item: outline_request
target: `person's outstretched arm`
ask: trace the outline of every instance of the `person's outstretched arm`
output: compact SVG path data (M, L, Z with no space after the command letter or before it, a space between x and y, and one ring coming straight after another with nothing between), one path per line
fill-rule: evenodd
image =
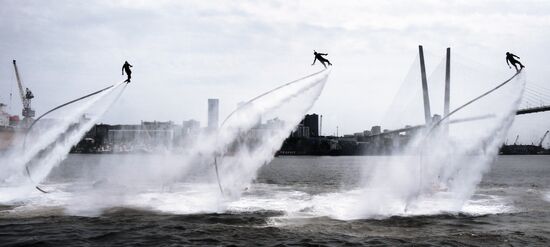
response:
M510 69L511 67L509 63L509 60L510 59L506 58L506 62L509 67Z
M514 57L519 59L521 58L516 55L511 55Z
M317 59L317 57L315 57L313 63L310 65L314 65Z
M325 56L329 54L324 53L320 53L320 55Z
M124 75L124 64L122 67L122 75Z

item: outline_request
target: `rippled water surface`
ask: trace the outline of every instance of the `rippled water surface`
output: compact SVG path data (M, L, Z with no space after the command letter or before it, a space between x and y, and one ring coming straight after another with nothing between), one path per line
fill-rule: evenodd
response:
M500 246L517 245L550 246L550 156L499 156L473 196L458 212L417 213L359 219L346 217L347 213L358 209L349 199L357 190L370 164L381 157L280 157L262 168L257 179L240 198L229 199L220 198L216 183L211 180L211 169L191 169L181 183L167 182L161 185L144 179L151 170L141 167L138 163L159 161L157 165L178 161L153 156L125 155L72 155L63 164L54 170L43 187L51 192L46 194L34 191L24 198L8 199L13 195L9 188L0 188L0 237L0 245L41 246L93 245L106 246L141 245L145 246L168 245L198 245L203 246L236 245L240 246L319 245L460 245Z

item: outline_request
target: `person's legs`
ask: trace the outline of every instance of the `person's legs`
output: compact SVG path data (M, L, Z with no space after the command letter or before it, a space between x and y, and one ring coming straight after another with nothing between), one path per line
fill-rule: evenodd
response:
M327 63L332 66L333 65L329 62L330 61L324 58L318 60L322 62L322 63L325 67L326 69L326 64L324 63Z
M131 72L129 73L127 73L127 78L126 82L130 82L131 78Z
M516 70L516 71L520 71L519 70L517 66L517 61L513 61L512 64Z
M327 68L327 65L326 67L325 61L320 61L325 68Z

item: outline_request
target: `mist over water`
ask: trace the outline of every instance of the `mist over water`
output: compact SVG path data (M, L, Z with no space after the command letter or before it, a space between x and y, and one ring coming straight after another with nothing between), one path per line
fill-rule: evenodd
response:
M188 140L184 148L172 151L158 152L152 155L130 155L117 157L119 164L114 165L100 154L91 163L73 167L65 167L49 176L51 170L65 158L69 149L98 119L83 120L79 116L93 107L103 113L113 101L102 100L108 92L74 109L64 131L55 129L59 135L65 135L43 159L30 162L34 181L43 181L41 186L52 193L43 194L35 190L24 174L21 166L4 179L2 190L2 203L24 203L18 210L33 210L45 207L52 207L70 215L98 216L116 207L147 209L166 213L187 214L259 210L283 211L288 217L312 217L327 216L338 219L357 219L464 212L472 214L497 212L508 209L495 198L471 200L477 185L490 167L512 121L520 100L525 82L524 72L499 90L455 114L450 120L456 120L491 115L480 120L455 123L428 131L419 132L412 138L399 155L372 158L353 175L359 181L356 185L313 194L291 188L270 185L256 181L259 170L272 161L274 154L321 94L330 71L323 71L257 98L239 108L224 121L217 130L202 132L196 137ZM70 128L77 123L80 128ZM11 186L19 183L27 186ZM215 171L217 165L219 182ZM458 97L453 102L462 101ZM496 206L487 207L486 203Z
M198 244L275 245L284 242L290 245L321 244L379 245L456 243L497 245L504 242L512 244L546 241L548 220L548 159L544 156L499 156L496 161L497 165L481 180L495 158L496 151L513 116L525 79L520 76L487 99L481 101L452 118L456 120L493 112L491 116L482 120L449 124L448 135L444 128L436 129L430 134L421 132L411 140L404 151L394 156L328 157L293 157L283 156L273 159L273 154L321 92L329 71L301 83L288 92L260 98L234 112L218 130L190 139L182 150L162 151L151 154L115 154L105 155L71 154L58 165L54 165L40 185L51 193L44 194L28 186L29 191L22 195L14 185L3 182L0 187L0 226L7 243L26 245L41 242L63 245L92 243L122 245L172 243ZM214 167L214 157L217 162L223 193L219 189ZM522 222L519 232L516 222Z
M46 155L42 154L39 159L32 160L32 152L24 153L34 181L43 181L41 187L52 193L42 194L33 188L34 184L23 174L25 160L20 161L12 173L7 176L12 182L3 186L2 202L29 201L43 202L47 200L53 205L64 208L64 212L73 215L98 215L111 207L125 207L148 208L165 212L180 213L218 212L226 210L228 203L238 199L249 187L255 178L259 168L270 162L276 152L321 94L329 74L331 70L325 70L291 83L252 100L229 116L218 129L201 132L197 137L187 141L185 148L168 151L162 151L152 155L136 157L131 155L123 157L120 165L103 165L100 157L89 169L85 166L79 167L84 171L73 171L66 177L48 177L52 168L65 159L70 149L97 120L100 114L93 115L89 120L81 118L82 114L93 108L98 112L103 112L113 103L103 98L110 93L105 92L75 108L64 112L63 126L55 125L48 131L40 133L43 138L32 146L32 151L51 146ZM13 192L13 184L18 185L25 183L25 193ZM214 163L219 171L219 185L216 177ZM6 161L14 156L5 156ZM74 173L81 174L74 178ZM9 194L14 196L3 196Z
M244 107L229 118L225 125L220 130L220 138L225 145L223 152L231 151L230 158L222 159L219 165L222 178L222 186L227 187L228 196L237 196L249 185L256 176L258 169L263 165L271 161L275 153L281 146L284 141L298 124L320 95L327 79L329 70L303 82L282 88L253 102L248 106ZM263 129L257 129L253 132L245 133L256 124L259 118L270 119ZM232 145L229 151L227 145Z
M6 201L23 198L35 190L35 186L44 180L53 168L66 158L70 150L101 117L120 96L127 84L118 83L111 88L84 100L60 109L47 117L38 121L29 132L17 135L12 148L8 149L6 153L0 155L0 162L3 167L3 171L0 175L0 183L9 193L2 195L1 200Z
M449 121L476 118L482 118L477 120L444 124L432 130L425 129L416 133L403 150L399 150L398 155L382 157L371 167L364 171L363 185L353 191L326 195L335 202L330 205L329 215L339 219L351 219L376 218L393 216L426 215L463 212L481 180L483 176L489 169L506 137L520 103L526 82L524 71L507 84L498 90L463 109L451 117ZM467 84L476 82L469 72ZM494 84L483 91L486 91L501 83L494 79ZM454 103L456 109L462 103ZM486 80L481 75L477 80ZM410 104L417 107L423 104Z

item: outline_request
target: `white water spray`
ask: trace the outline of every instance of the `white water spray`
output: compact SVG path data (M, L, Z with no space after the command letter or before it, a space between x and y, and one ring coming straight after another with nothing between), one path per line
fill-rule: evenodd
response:
M507 132L513 121L521 99L526 80L523 72L503 87L454 115L453 119L490 115L491 117L449 125L447 130L446 126L441 126L428 135L428 130L419 133L407 144L402 155L389 156L382 158L366 176L364 185L361 189L345 193L345 205L338 203L328 206L331 217L346 219L387 217L397 215L417 215L461 212L475 191L477 186L497 155L500 145L504 142ZM327 195L327 197L334 197L339 195Z
M66 213L76 215L97 215L111 207L130 207L145 208L174 213L222 212L246 190L253 181L259 168L269 162L285 140L318 98L328 77L330 70L325 70L287 84L259 96L234 112L217 131L204 132L189 140L185 148L174 153L160 153L136 157L132 155L119 157L123 162L119 165L103 165L100 156L96 163L79 168L89 171L66 182L71 185L51 184L49 188L55 188L54 192L42 196L52 199L59 206L63 207ZM225 194L220 194L213 166L215 157L218 158L219 175ZM268 121L259 125L260 118Z
M16 141L16 145L5 154L0 157L1 164L7 164L3 168L5 172L1 174L0 178L4 185L11 186L15 186L19 188L18 192L10 196L4 195L2 199L7 200L18 198L24 198L26 194L32 191L32 188L45 179L53 167L57 165L66 158L72 146L79 142L84 135L99 119L118 98L124 90L126 84L120 83L87 99L83 102L59 111L58 116L53 119L46 119L42 120L32 129L28 133L19 135ZM116 95L111 94L117 90ZM24 172L29 168L29 173ZM86 117L84 115L92 113Z
M230 197L238 197L249 185L256 176L257 170L263 165L269 162L285 140L314 103L322 92L330 71L325 71L303 80L298 83L281 88L253 101L248 105L238 110L227 121L221 130L218 142L224 153L230 151L230 157L222 159L219 166L222 179L221 183ZM256 125L263 116L272 119L262 126Z

